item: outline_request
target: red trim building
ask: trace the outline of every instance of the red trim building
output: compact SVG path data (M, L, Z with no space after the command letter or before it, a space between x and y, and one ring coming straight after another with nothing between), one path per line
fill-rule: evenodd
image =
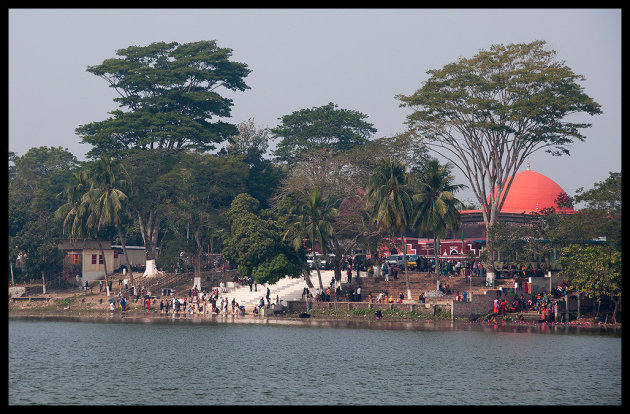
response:
M514 179L508 191L507 197L499 214L499 221L514 223L528 224L535 217L548 213L559 214L572 214L576 212L572 207L558 205L556 200L565 192L558 184L544 175L531 170L528 165L527 169L514 175ZM461 210L460 215L460 225L459 229L447 235L445 239L440 240L440 258L449 259L464 258L469 252L478 258L487 236L481 210ZM433 239L408 237L405 238L407 254L417 254L421 256L434 257ZM391 246L400 250L400 241L399 239Z

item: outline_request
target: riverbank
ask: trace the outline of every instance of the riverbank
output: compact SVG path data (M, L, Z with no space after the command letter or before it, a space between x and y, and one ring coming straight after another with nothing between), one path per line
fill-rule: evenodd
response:
M170 309L168 315L161 313L159 307L159 301L153 302L148 310L142 306L142 301L129 301L124 312L119 309L110 311L109 300L115 296L107 297L105 292L87 293L76 290L68 290L25 298L9 300L8 311L9 318L40 318L45 319L94 321L103 320L112 321L121 320L132 322L188 321L199 323L254 323L259 324L288 323L292 324L299 323L312 325L333 324L338 326L346 322L352 325L364 324L395 327L400 325L407 329L410 325L442 327L456 325L485 325L515 327L538 327L542 326L559 328L568 327L577 327L583 329L608 329L621 331L621 324L613 324L603 323L596 318L586 315L578 320L567 322L550 322L526 321L507 315L485 315L473 320L466 318L451 319L448 313L430 315L409 311L384 311L380 319L376 319L373 311L365 309L314 309L308 314L289 314L255 315L249 309L244 315L198 314L189 315L184 312L174 313Z

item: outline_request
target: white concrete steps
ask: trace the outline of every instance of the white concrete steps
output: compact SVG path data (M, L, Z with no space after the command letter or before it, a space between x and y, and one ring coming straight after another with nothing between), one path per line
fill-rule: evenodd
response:
M262 297L266 297L267 287L270 291L270 302L275 304L277 295L281 303L289 301L301 300L304 289L307 285L303 277L295 278L286 277L273 284L258 285L256 292L252 287L251 293L248 285L229 289L228 293L222 293L222 296L228 298L230 302L233 298L241 305L248 306L257 305ZM328 286L334 272L332 271L321 271L323 286ZM319 286L316 273L311 272L311 279L315 287Z

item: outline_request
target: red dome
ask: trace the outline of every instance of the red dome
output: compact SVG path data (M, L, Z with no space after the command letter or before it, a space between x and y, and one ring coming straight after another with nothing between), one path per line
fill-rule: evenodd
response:
M544 175L528 169L520 172L515 175L502 209L501 212L506 213L536 213L546 208L554 208L556 212L573 213L573 209L565 207L559 208L555 200L565 191L555 182Z

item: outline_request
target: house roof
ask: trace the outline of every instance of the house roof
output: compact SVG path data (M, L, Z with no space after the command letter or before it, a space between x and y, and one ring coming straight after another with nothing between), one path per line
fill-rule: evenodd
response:
M59 241L58 248L61 250L80 250L95 249L99 249L98 241L90 239L82 239L78 240L72 239L61 239ZM104 250L111 250L112 246L112 242L105 240L101 240L101 244Z

